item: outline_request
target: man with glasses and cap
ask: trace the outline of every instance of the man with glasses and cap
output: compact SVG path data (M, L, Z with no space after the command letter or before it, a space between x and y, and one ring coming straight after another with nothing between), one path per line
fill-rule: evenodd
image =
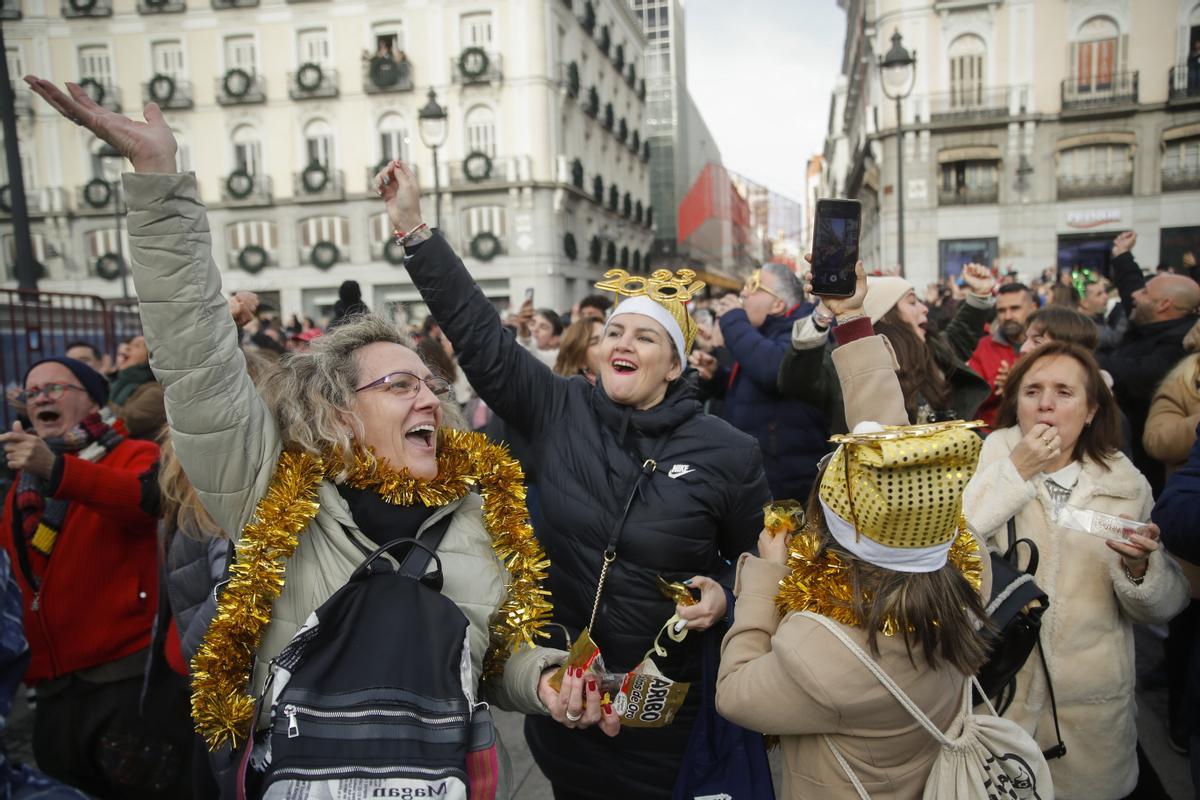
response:
M120 742L140 732L139 699L157 601L156 521L142 490L153 482L159 447L152 442L126 439L100 415L109 399L109 384L99 373L77 359L58 357L38 361L27 371L20 399L34 430L24 430L19 422L0 436L8 468L15 473L0 520L0 542L7 552L24 599L24 625L31 656L23 681L37 691L33 745L37 763L49 775L97 796L148 797L130 778Z
M787 265L770 262L751 274L739 295L722 297L717 312L725 345L734 361L731 369L721 369L712 355L698 351L690 358L709 393L724 397L722 416L737 428L756 437L762 450L765 471L774 499L806 499L816 473L816 463L828 449L829 421L820 410L799 400L785 399L778 389L777 378L782 360L789 348L794 322L812 313L813 305L805 301L803 286Z

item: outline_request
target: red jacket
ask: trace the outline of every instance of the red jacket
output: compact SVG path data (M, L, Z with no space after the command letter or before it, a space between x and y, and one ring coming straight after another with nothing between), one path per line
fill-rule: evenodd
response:
M990 428L994 426L1001 399L1000 395L995 392L996 378L1002 363L1007 363L1010 369L1015 366L1018 354L1010 345L1000 343L991 335L985 335L980 340L968 363L970 368L985 379L993 390L978 408L976 417L985 420Z
M35 611L35 596L14 547L15 481L5 500L0 536L24 596L24 625L32 656L24 681L30 685L125 657L149 646L158 592L156 521L140 508L142 493L139 478L159 460L157 444L125 439L96 464L68 455L63 457L62 476L54 496L71 502L51 557L47 561L30 548L28 561L36 574L43 575Z

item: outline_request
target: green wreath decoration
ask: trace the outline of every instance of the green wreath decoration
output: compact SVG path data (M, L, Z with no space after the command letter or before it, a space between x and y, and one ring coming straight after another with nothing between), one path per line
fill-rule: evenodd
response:
M492 159L486 153L476 150L467 155L463 163L463 171L466 178L473 183L481 182L491 177L493 165Z
M383 248L383 257L389 264L396 265L402 265L404 261L405 253L404 247L398 243L394 237L390 237L386 242Z
M9 184L0 185L0 211L7 213L12 211L11 200L11 188Z
M320 241L313 246L310 252L310 260L312 264L322 270L327 270L335 264L340 258L340 252L338 248L334 243L327 241Z
M253 83L253 76L248 72L241 68L232 68L227 71L223 77L222 82L222 87L224 91L229 97L236 98L241 98L246 96L250 89Z
M85 203L92 208L98 209L107 206L112 198L112 186L106 181L98 177L89 181L83 188L83 198Z
M243 248L238 255L238 264L241 269L250 274L257 274L266 266L268 259L267 251L262 247L258 245L250 244Z
M403 81L407 70L407 64L402 64L387 56L374 56L370 62L369 73L370 79L376 88L385 89L395 87Z
M458 60L458 66L461 73L467 79L478 79L486 73L490 64L490 59L487 53L482 47L473 46L463 49Z
M301 180L303 187L308 194L315 194L321 192L327 185L329 178L329 173L327 168L318 162L313 161L305 168L301 174Z
M97 258L94 267L97 275L106 280L113 281L117 280L122 275L124 264L124 260L117 254L109 252L104 254Z
M491 232L484 231L479 233L471 240L469 248L472 256L477 259L485 262L490 261L496 257L500 252L501 244L499 238Z
M75 12L85 13L91 11L97 4L97 0L69 0L69 5Z
M229 196L235 199L243 199L249 196L252 192L254 188L254 181L253 176L245 170L239 168L231 172L227 177L225 183L225 187Z
M102 105L106 97L106 89L100 82L91 77L87 77L80 80L78 84L93 101L98 105Z
M150 98L157 103L163 104L168 103L173 99L176 89L176 83L174 78L168 75L159 73L154 75L149 81L147 85L147 91Z
M319 64L312 62L306 62L299 67L296 74L296 82L298 87L307 92L313 92L319 88L324 77L324 73L322 68Z
M569 232L564 234L563 241L563 245L564 251L569 260L574 261L577 257L578 253L576 240L573 234Z

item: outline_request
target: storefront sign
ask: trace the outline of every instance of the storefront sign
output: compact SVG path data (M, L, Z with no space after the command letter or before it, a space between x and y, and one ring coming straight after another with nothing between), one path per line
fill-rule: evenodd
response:
M1117 209L1098 209L1100 210L1067 211L1065 221L1067 226L1079 229L1090 229L1106 224L1117 223L1121 221L1121 211Z

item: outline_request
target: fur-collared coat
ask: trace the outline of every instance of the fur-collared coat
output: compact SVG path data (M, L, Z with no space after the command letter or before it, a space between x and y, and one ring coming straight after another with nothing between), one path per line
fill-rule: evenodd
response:
M1050 607L1043 618L1041 637L1053 683L1067 756L1050 762L1056 795L1060 800L1122 798L1131 792L1137 781L1133 623L1162 624L1188 604L1188 587L1180 568L1160 550L1152 554L1143 583L1137 586L1125 575L1119 556L1099 538L1053 526L1048 510L1053 506L1041 478L1023 481L1009 456L1022 437L1018 426L994 432L984 443L977 472L964 493L964 508L968 523L994 550L1007 547L1006 520L1015 516L1017 537L1032 539L1041 553L1035 581L1049 595ZM1153 501L1147 481L1123 454L1107 462L1110 469L1086 458L1069 503L1113 515L1126 514L1138 520L1148 520ZM1015 699L1005 715L1029 730L1044 749L1054 743L1054 731L1044 671L1039 660L1032 656L1018 675Z

